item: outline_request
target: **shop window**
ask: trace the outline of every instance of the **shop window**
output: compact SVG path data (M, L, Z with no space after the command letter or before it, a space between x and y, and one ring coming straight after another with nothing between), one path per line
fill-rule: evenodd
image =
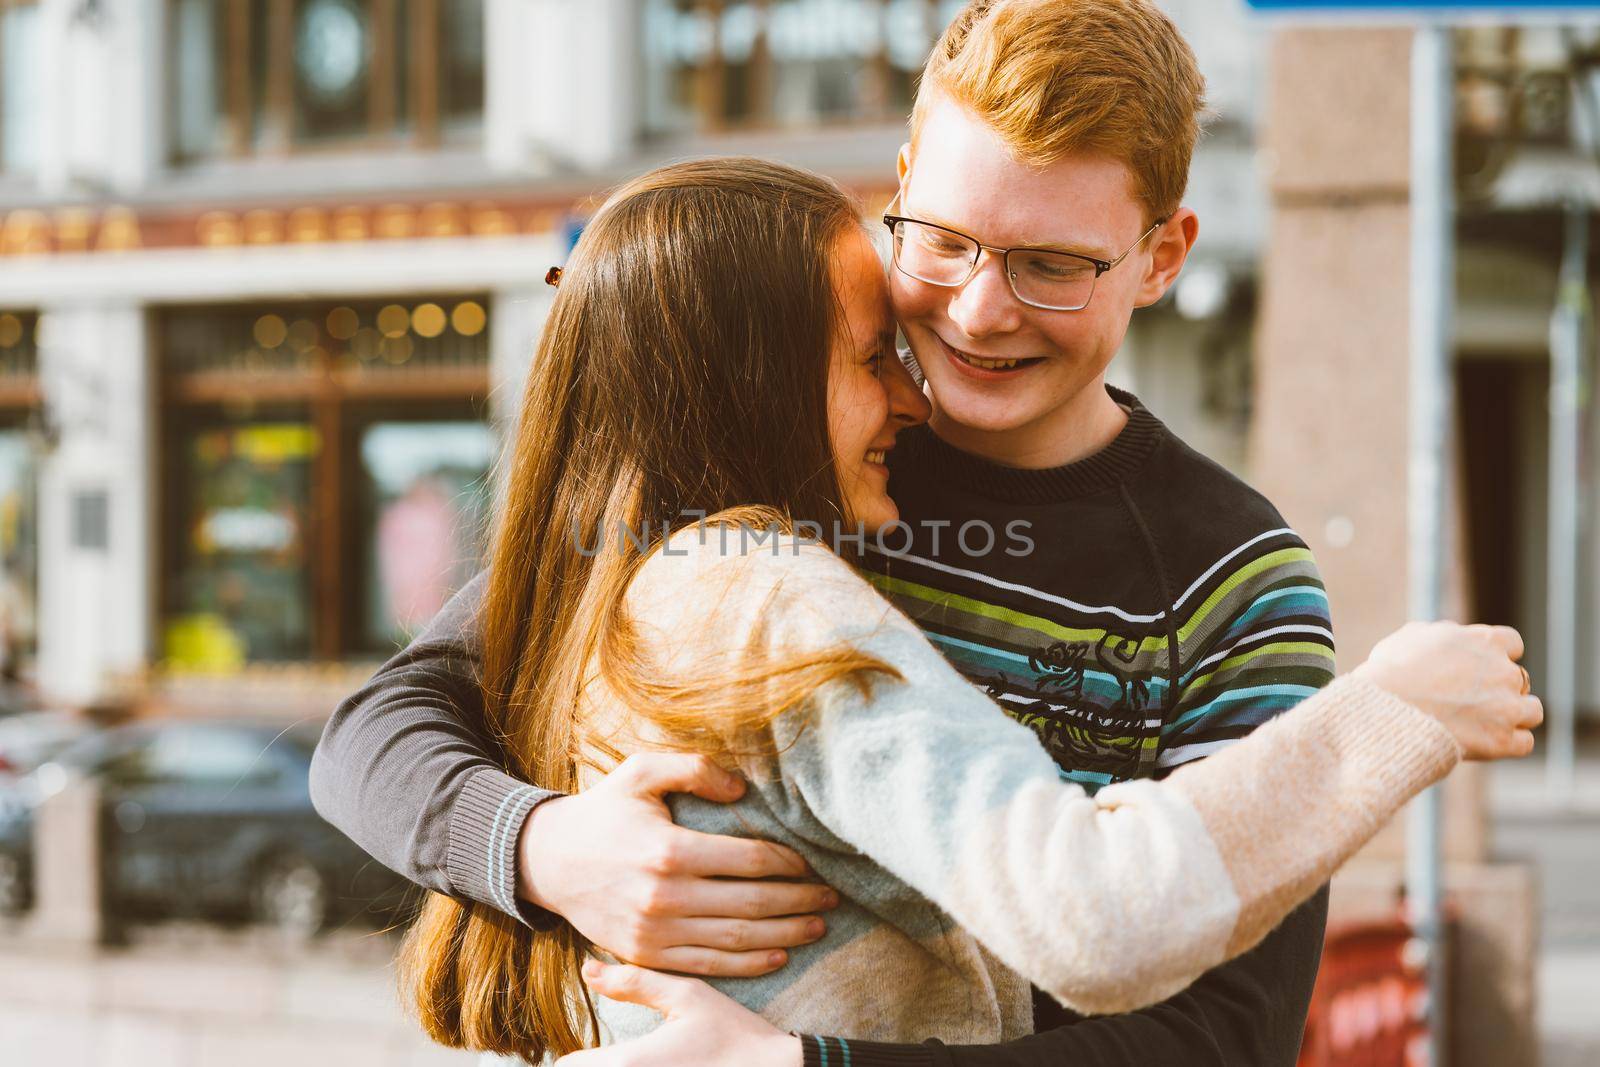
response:
M19 428L0 429L0 680L13 681L22 676L33 659L36 647L37 625L37 449L34 435Z
M456 297L311 305L173 310L158 317L164 376L167 557L164 562L165 661L173 669L229 672L251 663L366 658L392 653L481 566L487 475L495 443L483 409L488 387L488 317L483 298Z
M365 509L362 547L366 593L362 607L363 649L380 652L406 642L442 608L449 596L481 568L488 513L488 477L495 442L487 424L476 421L428 423L379 421L362 430L359 447Z
M646 0L642 7L645 90L643 95L645 132L656 136L747 127L800 127L847 122L903 122L909 112L915 80L939 31L963 4L949 0Z
M483 0L239 0L225 5L208 0L171 0L170 106L174 154L179 160L333 146L433 146L444 138L479 129L483 110L484 46Z
M41 424L36 369L38 316L33 312L0 310L0 685L23 678L31 667L36 647L38 559L37 526L37 476L39 459L46 437Z
M188 668L235 670L247 661L298 661L311 657L312 577L308 557L313 545L310 477L322 442L304 414L298 419L286 416L272 421L228 420L217 425L192 427L181 447L175 486L185 524L175 532L182 541L182 565L176 575L166 636L167 658Z
M26 391L31 389L36 379L37 367L37 353L38 315L32 312L0 310L0 405L15 405L18 398L5 396L7 392Z
M32 2L13 3L0 2L0 173L27 174L37 169L41 114L44 103L39 93L43 72L39 64L38 31L38 7Z

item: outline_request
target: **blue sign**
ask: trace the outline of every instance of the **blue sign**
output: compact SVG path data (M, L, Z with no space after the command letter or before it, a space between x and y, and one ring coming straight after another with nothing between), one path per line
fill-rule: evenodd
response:
M567 214L562 221L567 253L569 254L576 246L588 221L587 217L579 216L575 214Z

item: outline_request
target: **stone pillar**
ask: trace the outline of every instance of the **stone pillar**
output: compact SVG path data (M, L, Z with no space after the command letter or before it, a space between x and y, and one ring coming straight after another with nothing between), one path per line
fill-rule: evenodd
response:
M42 97L40 187L49 195L70 197L86 189L126 194L145 187L164 164L166 79L169 64L152 60L165 52L164 30L166 5L160 0L121 0L92 9L78 0L41 0L39 44L45 88Z
M637 82L637 5L631 0L587 0L582 5L563 0L486 0L487 53L485 136L487 158L496 169L513 172L605 169L631 150L638 127Z
M158 494L153 476L153 405L145 315L141 306L89 304L48 307L42 314L40 364L46 418L56 439L40 474L39 684L47 698L80 707L112 695L118 678L136 674L147 666L153 648L152 547L151 526Z
M536 286L500 289L491 294L490 307L491 337L490 347L491 419L505 440L514 432L521 407L528 372L556 290L540 283ZM551 264L555 265L566 258L566 249L553 239L550 243Z
M40 805L35 816L33 848L35 903L28 930L30 937L65 945L88 947L101 942L105 929L102 902L101 851L99 834L100 792L93 782L80 780L72 783Z
M1361 662L1375 641L1406 618L1406 472L1408 352L1408 124L1410 32L1405 30L1281 30L1272 41L1263 154L1273 199L1263 277L1250 464L1255 482L1310 544L1327 583L1343 669Z
M1409 267L1409 33L1408 29L1280 29L1272 43L1262 150L1272 199L1257 343L1255 413L1249 449L1254 480L1312 547L1327 584L1342 670L1349 670L1406 617ZM1517 1062L1531 1042L1535 900L1526 872L1491 876L1488 855L1483 769L1466 766L1446 783L1445 857L1454 864L1446 891L1471 921L1467 944L1521 946L1500 954L1493 969L1456 966L1453 1014L1460 1067ZM1380 882L1392 906L1405 848L1403 820L1397 820L1334 881L1337 902L1341 884ZM1448 571L1446 614L1461 617L1464 583L1458 546ZM1500 1020L1503 1040L1487 1043L1473 1026L1485 1017ZM1457 957L1458 965L1486 958L1476 949Z
M133 193L151 184L166 166L168 143L167 77L175 62L166 31L167 4L162 0L125 0L121 3L102 5L108 15L103 33L109 45L108 94L104 105L110 120L99 168L106 184L118 194ZM165 57L159 62L152 62L150 57Z
M1273 38L1263 150L1272 198L1258 337L1255 412L1250 445L1253 479L1311 545L1327 585L1342 671L1361 663L1376 641L1406 621L1409 253L1409 31L1404 29L1283 30ZM1451 859L1473 862L1485 859L1481 774L1466 771L1454 778L1447 792L1447 852ZM1376 849L1385 856L1400 857L1405 847L1398 822ZM1455 574L1447 598L1459 614L1463 582Z
M70 193L73 185L71 132L73 125L75 99L82 89L74 85L69 59L71 52L71 3L67 0L44 0L38 5L36 44L39 54L38 69L41 83L38 98L42 110L36 125L39 140L37 180L40 191L48 196L63 196Z

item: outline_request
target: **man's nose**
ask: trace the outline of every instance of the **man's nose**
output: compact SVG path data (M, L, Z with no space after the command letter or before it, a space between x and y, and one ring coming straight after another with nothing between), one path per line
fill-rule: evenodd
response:
M1023 308L1006 277L1004 257L984 249L980 253L980 258L975 272L950 300L948 316L967 336L975 338L1011 332L1019 327Z

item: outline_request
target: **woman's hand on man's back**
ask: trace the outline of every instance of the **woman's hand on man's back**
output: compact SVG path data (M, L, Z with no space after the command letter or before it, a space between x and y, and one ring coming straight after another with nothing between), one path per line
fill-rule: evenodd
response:
M732 802L743 794L745 782L705 757L662 753L632 755L596 787L540 804L523 826L518 843L518 891L521 898L562 916L594 944L621 960L656 969L711 976L754 976L768 973L788 962L785 949L818 940L826 928L818 912L837 906L837 893L816 881L805 861L794 851L772 843L704 834L675 826L664 800L668 793L690 793L714 802Z
M1434 717L1454 736L1466 760L1491 760L1524 756L1533 750L1533 730L1544 719L1541 700L1531 694L1528 673L1517 664L1524 652L1523 641L1517 630L1506 626L1466 625L1442 622L1410 623L1377 643L1367 661L1353 672Z

